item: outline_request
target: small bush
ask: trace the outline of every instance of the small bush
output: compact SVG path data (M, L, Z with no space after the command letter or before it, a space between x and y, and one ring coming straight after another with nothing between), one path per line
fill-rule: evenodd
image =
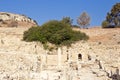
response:
M109 22L107 22L106 20L102 22L102 28L107 28L109 24Z

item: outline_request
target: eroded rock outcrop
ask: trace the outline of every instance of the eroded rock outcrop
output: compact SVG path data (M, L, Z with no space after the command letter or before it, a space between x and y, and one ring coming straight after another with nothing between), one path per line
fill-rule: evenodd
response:
M0 27L28 27L37 26L37 22L29 17L28 17L24 15L16 14L5 12L0 12Z

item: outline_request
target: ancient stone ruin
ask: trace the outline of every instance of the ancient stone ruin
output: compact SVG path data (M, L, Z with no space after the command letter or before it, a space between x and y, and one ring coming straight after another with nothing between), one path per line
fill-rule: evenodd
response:
M108 29L110 30L102 29L85 29L80 31L84 32L90 36L90 40L86 42L82 41L73 44L68 48L64 46L62 47L57 51L56 49L52 51L46 50L44 49L42 44L38 42L26 42L22 40L23 34L23 32L29 29L22 27L14 27L10 28L6 27L0 27L0 80L120 80L120 52L120 46L118 42L120 42L120 29ZM101 42L101 44L98 43Z

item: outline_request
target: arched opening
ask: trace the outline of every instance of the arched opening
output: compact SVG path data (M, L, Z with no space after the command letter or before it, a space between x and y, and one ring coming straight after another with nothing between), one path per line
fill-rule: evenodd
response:
M82 55L80 54L78 54L78 60L82 60Z

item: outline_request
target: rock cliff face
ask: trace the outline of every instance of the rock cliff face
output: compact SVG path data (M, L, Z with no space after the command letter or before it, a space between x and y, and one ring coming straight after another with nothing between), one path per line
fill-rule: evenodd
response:
M31 18L24 15L15 14L6 12L0 12L0 27L27 27L36 26L37 24L37 22L36 21L31 19Z

